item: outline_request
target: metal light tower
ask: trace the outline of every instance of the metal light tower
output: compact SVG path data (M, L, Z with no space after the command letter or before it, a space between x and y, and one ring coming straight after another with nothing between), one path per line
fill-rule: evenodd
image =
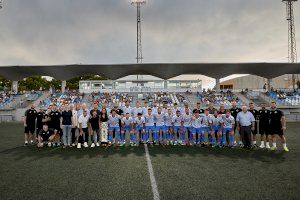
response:
M288 25L288 59L289 63L296 63L297 61L297 56L296 41L295 30L294 19L294 15L293 6L294 2L299 1L297 0L283 0L283 1L286 5L286 9ZM295 73L294 75L293 73L292 78L293 89L295 89L296 80L295 79Z
M0 9L3 8L3 4L2 0L0 0Z
M136 57L137 63L142 63L143 58L142 53L142 40L141 19L141 6L145 4L147 2L144 0L132 0L131 3L131 5L135 6L137 9L137 51L137 55Z

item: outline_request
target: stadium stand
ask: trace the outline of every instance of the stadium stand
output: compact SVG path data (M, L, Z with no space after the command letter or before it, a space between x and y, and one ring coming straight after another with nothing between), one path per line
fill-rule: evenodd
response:
M300 93L298 92L291 92L279 91L275 90L277 91L271 91L269 94L270 97L275 100L278 104L286 106L300 106Z
M220 106L222 104L226 107L230 107L233 100L236 100L238 106L241 106L243 103L233 92L229 90L225 91L221 91L220 93L215 92L217 91L209 90L204 90L200 93L199 91L197 94L198 97L202 104L207 105L210 103L212 103L216 106Z
M45 99L42 101L40 101L38 106L41 107L46 108L50 105L55 103L59 107L64 104L72 104L81 103L82 101L83 95L76 91L68 91L70 92L60 93L54 93L49 97Z

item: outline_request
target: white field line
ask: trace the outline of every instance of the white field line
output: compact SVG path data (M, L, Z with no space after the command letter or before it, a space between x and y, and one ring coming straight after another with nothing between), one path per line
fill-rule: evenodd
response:
M146 156L147 164L150 177L151 184L153 195L153 199L156 200L160 200L160 198L157 185L153 170L153 169L150 157L148 148L147 144L144 144Z

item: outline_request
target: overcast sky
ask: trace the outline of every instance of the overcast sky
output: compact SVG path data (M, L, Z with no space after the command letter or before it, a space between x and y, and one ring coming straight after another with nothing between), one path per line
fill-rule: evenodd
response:
M142 7L143 29L143 54L145 63L164 62L287 62L287 23L285 19L285 6L281 0L148 0L146 5ZM3 7L0 11L0 65L27 65L84 63L88 64L105 63L134 63L136 52L136 9L130 5L130 0L3 0ZM297 42L299 41L300 33L300 1L295 6L296 34L298 30Z

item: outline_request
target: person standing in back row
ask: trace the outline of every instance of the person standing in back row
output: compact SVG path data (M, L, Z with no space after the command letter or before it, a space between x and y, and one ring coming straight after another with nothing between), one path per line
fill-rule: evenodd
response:
M238 124L237 126L240 133L243 139L244 148L246 148L250 149L251 147L251 133L255 128L255 120L253 115L250 111L249 113L247 106L243 106L242 109L242 111L238 113L236 120Z
M31 144L33 144L33 135L35 131L35 122L37 115L37 111L35 110L35 106L36 105L32 104L30 109L28 109L25 113L24 119L24 123L25 131L24 130L25 136L25 146L29 145L28 144L28 140L30 140Z
M72 140L71 139L72 119L72 111L70 106L66 105L62 113L61 121L62 121L63 140L63 148L66 148L67 146L72 147L71 144Z
M270 117L270 111L266 109L266 104L264 103L261 104L261 108L258 112L259 124L259 133L261 136L261 143L260 148L263 148L270 149L269 140L269 129L270 123L269 125Z
M235 120L235 124L234 128L233 132L234 130L234 134L235 134L237 126L236 119L238 113L242 111L242 109L238 107L237 108L237 103L234 99L232 102L232 108L230 109L231 113L231 116L233 116ZM239 139L240 137L239 141L240 139L239 144L241 146L243 146L242 139L242 137L240 133L239 134ZM236 144L236 141L235 142Z
M278 135L281 139L284 151L288 152L290 150L287 148L286 139L284 135L284 131L286 130L286 120L283 112L277 108L276 102L272 102L271 104L270 115L270 133L272 137L272 145L271 150L275 151L277 149L276 144L276 135Z

